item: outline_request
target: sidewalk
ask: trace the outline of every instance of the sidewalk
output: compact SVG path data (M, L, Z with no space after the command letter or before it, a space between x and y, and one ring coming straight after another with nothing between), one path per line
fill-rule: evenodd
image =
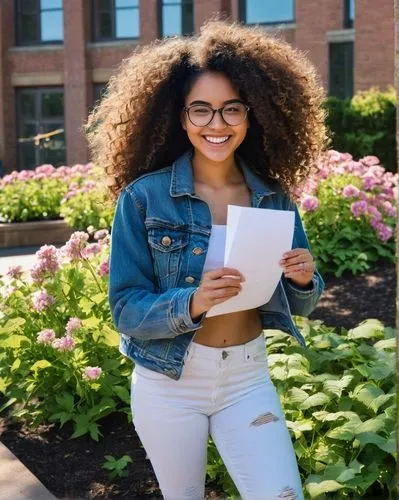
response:
M54 500L57 498L48 491L44 486L15 456L11 451L0 442L0 500Z
M8 248L0 249L0 276L6 272L9 266L16 265L20 265L26 270L32 266L35 261L35 254L37 250L39 250L40 246L35 247L20 247Z

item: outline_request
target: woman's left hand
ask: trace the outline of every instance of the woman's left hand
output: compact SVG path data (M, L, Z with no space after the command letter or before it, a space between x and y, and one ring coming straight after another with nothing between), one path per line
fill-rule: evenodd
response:
M278 262L283 269L283 272L285 277L290 279L296 285L303 287L307 286L311 282L315 269L315 265L313 257L307 249L303 248L295 248L283 254L283 259Z

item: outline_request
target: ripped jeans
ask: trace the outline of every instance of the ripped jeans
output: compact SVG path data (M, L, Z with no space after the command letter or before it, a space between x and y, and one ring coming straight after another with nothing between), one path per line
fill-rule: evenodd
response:
M245 344L223 348L208 347L192 342L186 355L182 376L178 381L138 365L134 369L132 379L132 409L134 426L151 462L165 500L204 500L208 433L212 437L232 479L244 500L302 500L303 496L297 462L278 395L268 373L263 331L260 336Z

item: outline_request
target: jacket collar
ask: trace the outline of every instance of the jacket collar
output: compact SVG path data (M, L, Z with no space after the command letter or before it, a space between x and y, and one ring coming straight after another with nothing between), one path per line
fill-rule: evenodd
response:
M172 172L170 188L170 196L175 197L185 195L195 196L195 192L192 165L192 161L193 151L190 149L178 158L172 165ZM245 181L255 198L259 199L276 192L271 190L270 186L251 170L241 157L237 157L239 166L243 174Z

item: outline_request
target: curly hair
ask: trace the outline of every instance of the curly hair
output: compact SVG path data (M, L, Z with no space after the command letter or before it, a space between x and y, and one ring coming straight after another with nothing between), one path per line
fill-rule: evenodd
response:
M110 79L105 96L89 117L86 129L93 160L104 167L108 177L111 194L116 198L125 186L140 175L169 165L191 146L186 133L181 126L180 114L185 98L198 76L205 71L221 72L229 78L241 97L250 107L249 120L251 125L243 142L236 151L262 179L276 179L287 194L308 177L328 142L323 104L325 93L313 66L303 54L288 43L267 34L260 28L217 20L206 23L198 35L190 37L175 37L156 41L135 50L131 56L123 61L117 73Z

